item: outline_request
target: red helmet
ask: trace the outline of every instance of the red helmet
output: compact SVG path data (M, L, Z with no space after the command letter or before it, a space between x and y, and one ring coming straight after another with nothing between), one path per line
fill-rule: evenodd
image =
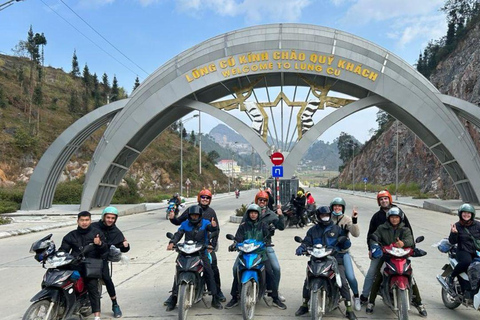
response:
M200 201L200 197L203 196L208 196L210 199L211 200L207 203L209 204L211 203L212 195L212 193L207 189L205 188L199 192L197 196L197 202L200 203L201 203Z
M260 191L256 194L254 202L255 202L256 205L258 200L260 198L267 199L268 201L269 197L269 196L267 192L262 190Z
M380 207L380 203L379 199L382 197L388 197L389 201L389 204L392 204L392 197L388 190L382 190L377 193L377 202Z

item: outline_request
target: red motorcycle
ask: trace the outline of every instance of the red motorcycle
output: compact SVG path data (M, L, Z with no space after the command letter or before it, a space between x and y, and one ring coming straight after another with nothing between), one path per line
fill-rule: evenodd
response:
M400 248L396 247L392 244L382 247L384 264L385 266L381 273L382 277L382 281L379 293L383 298L383 302L396 313L399 320L408 320L408 312L412 298L412 269L409 257L414 257L426 255L426 252L420 249L406 248ZM418 243L424 240L423 236L416 238L415 242Z

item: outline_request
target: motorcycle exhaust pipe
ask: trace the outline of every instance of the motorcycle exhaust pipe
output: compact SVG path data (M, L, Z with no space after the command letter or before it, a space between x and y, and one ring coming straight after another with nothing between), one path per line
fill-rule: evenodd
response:
M450 289L444 278L440 275L437 275L436 278L443 288L448 292L450 292Z

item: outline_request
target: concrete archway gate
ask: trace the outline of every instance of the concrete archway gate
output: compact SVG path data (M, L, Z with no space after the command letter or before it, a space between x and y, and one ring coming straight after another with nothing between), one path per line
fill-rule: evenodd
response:
M384 110L402 122L420 138L438 158L453 180L463 200L478 203L480 192L480 158L469 135L460 121L459 115L477 125L480 121L479 107L465 101L440 94L436 88L410 65L390 52L364 39L333 29L311 25L293 24L274 24L241 29L212 38L176 56L154 72L135 91L131 97L120 102L113 118L111 111L99 111L89 118L96 124L110 116L111 120L92 158L85 181L80 210L109 204L116 189L129 168L150 142L172 123L195 109L220 119L247 139L265 163L269 163L268 155L272 148L266 141L272 127L281 126L281 137L277 136L273 148L282 150L285 156L284 176L289 177L308 148L322 133L338 121L363 109L374 106ZM59 172L49 168L37 174L45 157L56 159L56 169L69 154L64 149L72 140L81 141L80 137L93 131L89 124L80 128L75 124L66 130L71 140L62 140L53 150L49 149L39 163L25 192L22 209L49 208L55 187L41 190L42 181L57 181ZM286 125L286 131L294 130L295 136L283 135L285 119L283 110L279 119L270 111L274 108L291 110L298 108L293 125ZM327 106L339 108L315 124L313 114ZM252 121L250 126L228 113L233 109L245 112ZM297 89L308 90L307 98L302 100L296 98ZM352 98L336 98L329 95L330 91L347 95ZM266 90L265 102L259 101L258 90ZM276 95L269 94L269 88L276 88ZM295 88L289 94L283 88Z

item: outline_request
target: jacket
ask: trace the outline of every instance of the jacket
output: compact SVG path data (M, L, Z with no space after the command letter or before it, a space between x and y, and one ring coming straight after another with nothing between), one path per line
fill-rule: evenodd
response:
M75 230L70 231L62 240L62 243L58 251L70 253L74 256L77 257L86 246L94 243L94 238L98 233L102 242L101 246L94 245L95 249L85 254L85 257L90 258L94 258L101 259L103 255L108 251L107 243L105 237L102 232L95 228L90 225L87 229L82 229L79 227Z
M450 233L449 238L449 242L452 244L458 244L458 250L465 251L470 253L474 255L476 250L472 239L472 235L476 239L480 239L480 222L475 220L470 226L462 226L459 222L455 223L458 233ZM466 230L466 228L470 233L469 235Z
M404 247L414 247L414 241L413 236L410 230L402 221L395 230L392 225L388 222L383 223L385 224L380 225L377 229L373 234L378 237L378 241L381 246L387 246L395 242L396 242L397 237L404 243ZM370 246L376 242L371 239L369 243Z
M170 242L171 243L177 244L182 238L185 235L184 241L192 240L203 244L208 247L209 243L209 232L215 232L219 227L213 227L210 221L203 218L200 222L195 225L188 220L182 222L178 230L174 235Z
M210 221L213 217L217 224L217 229L215 233L211 235L211 239L209 241L211 246L217 250L218 248L218 239L220 231L218 218L217 217L215 210L209 206L201 206L203 211L202 218ZM175 225L181 225L184 221L188 221L188 207L181 215L170 220L171 223Z
M237 243L241 243L248 239L254 239L258 241L261 241L267 244L267 242L270 237L270 232L269 228L267 224L263 222L258 220L257 221L253 221L247 217L246 221L242 222L237 230L235 236L235 240ZM262 255L262 259L266 259L265 250L260 250L258 253Z
M381 208L371 217L369 228L367 234L367 243L369 251L370 249L370 244L369 246L370 238L371 234L372 234L376 231L378 227L386 222L387 222L386 216L386 212ZM405 226L409 228L411 232L413 238L413 231L408 219L406 215L404 213L404 217L403 222Z
M349 239L344 244L338 244L338 239L341 235L342 231L339 226L330 221L329 225L318 224L312 227L308 230L306 235L302 242L302 246L307 247L311 247L316 244L321 244L327 247L334 247L337 251L334 256L335 256L340 264L344 263L342 262L343 254L339 254L339 252L344 251L351 247L351 243Z
M268 236L265 240L266 245L269 246L272 244L272 237L276 229L281 230L285 230L285 219L284 215L278 216L275 212L271 210L266 207L263 207L262 211L258 220L266 224L270 232ZM250 219L247 216L246 211L243 217L242 223Z
M121 252L128 252L130 249L130 244L127 248L122 244L125 239L123 234L118 227L114 224L110 227L105 225L102 220L98 221L99 222L92 223L92 227L100 230L104 234L108 248L112 245L120 249Z

